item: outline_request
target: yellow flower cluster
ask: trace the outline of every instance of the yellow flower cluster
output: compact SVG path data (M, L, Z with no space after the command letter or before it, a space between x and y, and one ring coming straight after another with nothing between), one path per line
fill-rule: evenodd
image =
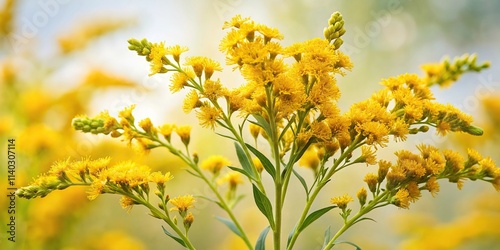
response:
M478 72L484 69L489 67L489 63L487 62L479 64L476 63L477 57L475 54L469 56L468 54L465 54L461 57L456 57L452 62L447 58L442 61L444 62L438 63L426 64L421 67L425 72L426 76L424 80L429 87L435 84L444 87L448 86L459 79L462 74L469 71L473 71Z
M63 53L70 53L79 50L83 49L93 40L103 35L130 25L133 23L133 20L123 19L125 20L111 20L108 18L97 18L90 21L82 22L81 26L74 29L70 32L65 33L64 35L58 38L60 48Z
M438 179L447 179L451 182L456 183L460 190L465 179L476 180L481 180L492 183L496 190L500 190L500 168L496 167L493 161L490 157L484 158L475 150L469 149L467 161L458 153L451 150L445 150L441 152L435 147L427 145L419 145L418 148L421 154L416 154L406 150L401 150L396 152L397 160L396 164L381 160L378 164L378 174L371 173L367 174L364 179L370 191L374 195L378 194L383 190L388 190L391 194L387 198L390 203L402 208L408 208L411 202L417 201L421 196L421 190L427 190L434 196L439 190ZM381 186L384 179L386 182L385 187Z
M31 185L19 189L16 193L19 197L31 199L39 196L43 197L55 190L61 190L71 186L83 185L90 186L88 193L88 198L92 200L105 193L120 194L125 195L121 202L122 206L126 208L139 203L134 198L133 192L141 196L148 195L150 188L148 183L153 182L162 193L166 185L163 185L174 177L168 172L164 174L159 172L151 172L150 168L144 165L138 165L133 162L127 161L111 165L111 158L102 158L95 160L89 158L85 158L76 161L72 161L68 158L67 160L56 162L45 175L39 176Z

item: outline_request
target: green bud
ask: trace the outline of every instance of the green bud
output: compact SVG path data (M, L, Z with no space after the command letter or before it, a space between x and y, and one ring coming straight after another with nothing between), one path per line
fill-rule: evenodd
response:
M472 135L479 136L483 135L483 133L484 131L480 128L472 125L468 127L465 132L466 132Z
M83 132L90 132L91 131L91 127L89 125L85 125L82 129Z
M425 132L424 133L428 131L429 129L429 127L425 125L418 128L420 129L417 129L421 132Z
M339 49L342 44L343 44L343 40L340 38L338 38L338 40L337 38L333 44L335 48L335 50Z

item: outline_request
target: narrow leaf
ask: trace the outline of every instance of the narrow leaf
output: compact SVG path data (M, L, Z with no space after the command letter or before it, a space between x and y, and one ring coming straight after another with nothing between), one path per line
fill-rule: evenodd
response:
M265 119L265 118L259 115L253 114L252 116L258 121L256 122L249 121L261 127L262 127L269 137L271 134L271 129L269 124Z
M338 206L329 206L315 211L308 215L302 224L299 228L299 231L302 231L313 222L319 218L327 212L336 207Z
M273 228L274 230L274 224L272 208L271 202L269 200L256 186L252 184L253 188L253 193L255 202L259 210L265 215L269 222L272 229Z
M199 195L201 196L196 196L196 198L200 198L206 200L210 202L212 202L218 205L219 207L224 208L220 202L204 196Z
M237 235L242 238L243 236L242 232L238 229L234 223L234 222L231 221L227 219L217 216L216 215L216 219L220 221L226 225L229 229Z
M260 234L258 238L256 243L255 250L265 250L265 241L268 233L270 229L270 228L268 225Z
M297 226L296 224L294 227L290 232L287 239L287 247L289 246L291 239L293 236L296 230Z
M219 133L215 133L218 135L222 137L227 138L231 140L236 141L236 139L230 136Z
M235 145L237 156L242 167L248 174L247 176L248 176L253 180L255 180L254 172L251 165L249 160L242 148L236 141L235 144Z
M328 243L329 242L330 242L332 236L331 233L331 227L329 226L325 231L324 236L324 240L323 244L322 249L324 249Z
M186 247L186 246L185 242L181 239L175 236L168 231L162 226L163 230L166 235L170 237L176 241L184 247Z
M186 169L187 172L192 175L196 177L200 177L200 175L188 169Z
M362 250L360 247L353 243L348 241L341 241L339 242L335 242L335 244L347 244L355 247L356 249L357 250Z
M291 122L295 119L296 115L295 113L288 121L286 124L287 124L282 130L282 131L278 139L278 141L281 141L282 137L285 135L289 128L292 124L296 124L293 122Z
M227 167L234 171L238 172L246 176L252 180L255 180L255 178L248 173L243 169L238 168L230 166Z
M351 225L353 225L364 220L367 220L372 221L376 223L376 221L374 219L366 217L362 217L364 218L361 218L356 221Z
M263 165L264 169L270 174L273 179L275 179L276 173L275 169L273 165L267 157L265 156L259 151L250 145L248 144L246 144L248 148L260 161Z
M298 172L293 169L292 170L294 174L298 179L304 188L305 191L307 196L307 199L309 199L309 196L307 184L305 180Z

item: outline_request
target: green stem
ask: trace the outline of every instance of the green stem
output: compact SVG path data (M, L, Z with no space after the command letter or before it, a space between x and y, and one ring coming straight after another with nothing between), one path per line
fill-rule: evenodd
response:
M210 182L206 176L197 168L192 168L195 169L202 179L208 184L210 188L214 193L219 201L219 203L221 206L226 212L237 228L240 232L241 233L241 237L245 243L248 249L251 250L253 249L252 243L249 240L245 232L235 216L231 209L227 204L225 200L215 187L212 182Z
M272 92L271 87L266 87L266 93L268 106L267 110L271 132L269 136L269 143L271 144L272 154L275 161L276 173L274 182L275 186L275 218L274 216L275 227L273 230L274 250L280 250L281 246L281 234L282 214L282 210L284 202L282 199L282 186L283 186L281 174L281 166L279 148L277 125L275 120L274 101L272 96Z
M165 221L176 233L184 242L186 246L186 248L191 250L195 250L195 248L190 241L187 235L187 232L186 234L182 232L182 230L178 228L172 220L155 207L148 202L142 199L139 200L143 201L141 203L145 206L151 211L152 215Z
M314 201L319 193L322 189L328 182L331 177L336 171L341 162L343 162L346 158L348 156L352 153L352 151L359 147L359 145L362 140L360 137L357 137L351 144L340 156L334 163L334 164L322 180L318 182L316 187L313 192L306 204L304 208L300 218L298 222L287 249L292 249L297 239L301 232L301 231L297 230L301 227L305 220Z
M384 192L379 195L378 195L366 206L361 208L357 214L355 215L350 219L344 222L344 225L337 232L327 244L323 250L327 250L332 248L335 244L335 242L345 231L358 222L361 218L361 217L370 212L374 209L381 207L382 206L377 206L380 202L384 201L387 197L386 197L389 193L388 191L384 191Z

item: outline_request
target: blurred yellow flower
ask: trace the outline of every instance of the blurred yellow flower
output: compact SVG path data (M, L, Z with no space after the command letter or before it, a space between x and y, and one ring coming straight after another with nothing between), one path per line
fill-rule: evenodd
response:
M218 175L220 171L223 167L231 166L231 162L226 158L222 156L218 155L213 155L208 158L201 163L201 168L210 171L213 175Z

